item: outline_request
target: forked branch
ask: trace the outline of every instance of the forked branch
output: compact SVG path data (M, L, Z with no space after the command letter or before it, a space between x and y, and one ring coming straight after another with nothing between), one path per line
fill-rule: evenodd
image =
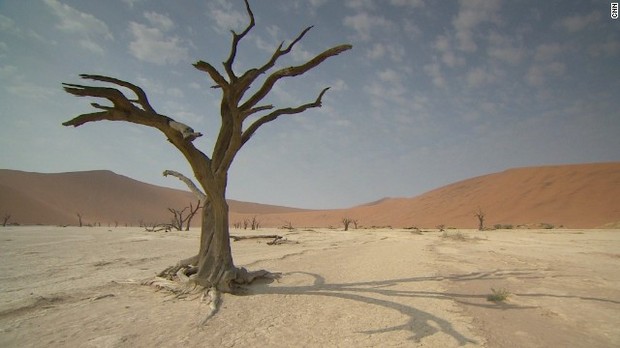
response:
M112 83L129 89L136 94L137 100L129 100L132 102L137 102L143 109L145 111L156 114L156 112L149 102L146 94L143 89L138 86L128 82L118 79L106 76L101 75L97 75L81 74L80 77L97 81L106 82Z
M310 108L322 107L322 97L327 91L331 87L327 87L322 90L317 98L314 102L308 103L297 107L291 108L283 108L275 110L270 113L266 115L261 117L253 123L243 132L242 137L242 144L245 144L253 135L259 127L269 122L273 121L282 115L287 115L301 113Z
M233 37L232 41L230 54L227 60L223 64L231 82L236 81L237 77L234 73L232 66L237 52L238 44L247 34L255 25L255 21L253 13L251 9L247 0L244 0L246 8L247 13L250 18L250 22L243 32L238 34L233 30L231 30Z
M216 84L215 88L219 87L225 90L229 89L228 88L229 84L224 77L220 74L218 70L209 63L201 60L192 65L197 69L203 71L209 74L209 75Z
M244 103L240 108L242 110L248 110L253 107L269 93L277 81L285 77L289 77L301 75L317 66L328 58L339 54L352 48L352 45L344 44L329 49L321 53L302 65L284 68L274 72L267 78L257 92Z
M245 85L248 86L255 81L257 77L266 72L273 67L279 58L289 53L292 49L305 35L314 26L309 26L302 31L285 49L282 49L284 42L281 42L272 55L269 61L267 62L261 67L257 69L250 69L241 77Z

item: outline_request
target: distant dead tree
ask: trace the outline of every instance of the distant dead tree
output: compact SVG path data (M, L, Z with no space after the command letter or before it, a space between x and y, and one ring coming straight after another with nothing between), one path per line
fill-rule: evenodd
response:
M243 224L243 229L245 230L247 229L249 225L249 221L248 219L244 219Z
M199 209L203 207L200 206L201 202L199 199L195 208L193 207L191 202L190 201L189 213L186 224L186 231L189 231L190 225L191 227L191 222L193 218Z
M352 222L354 226L355 229L358 229L359 220L355 219L353 220L352 221Z
M477 229L481 231L485 229L484 228L485 212L481 209L483 208L478 207L478 209L474 214L474 215L478 220L479 224Z
M82 227L83 225L82 217L81 213L76 213L77 217L78 217L79 227Z
M344 231L348 231L349 226L353 221L353 219L349 218L344 218L343 217L342 222L344 226Z
M232 42L228 57L223 63L223 72L204 60L194 63L195 68L207 74L213 81L213 86L221 95L219 111L221 119L220 128L210 155L198 149L192 142L203 134L186 125L156 111L150 103L144 90L135 84L108 76L83 74L83 79L114 85L110 87L93 86L65 83L64 91L80 97L107 99L113 105L102 105L92 101L95 112L82 114L62 124L76 127L103 120L128 122L154 128L160 131L171 144L180 151L191 167L194 176L207 198L202 209L202 222L200 243L197 254L160 273L161 277L184 284L191 275L191 281L209 294L219 291L232 292L240 285L249 283L260 277L274 277L275 275L263 270L252 272L234 265L229 238L229 207L225 197L229 170L238 152L255 134L259 128L281 116L299 114L309 109L321 107L323 97L329 88L322 89L315 100L293 107L276 107L268 102L268 96L276 84L285 78L299 76L318 66L326 60L352 48L349 44L339 45L325 50L304 63L272 70L280 58L290 53L293 48L313 27L306 28L287 45L281 42L264 64L241 73L235 71L238 46L255 25L255 19L248 0L243 0L250 22L240 34L232 30ZM185 183L192 181L181 175ZM125 93L134 94L128 97Z
M183 216L184 212L189 208L185 207L181 210L174 209L172 208L168 208L168 209L173 215L173 217L170 224L172 227L178 231L180 231L183 229L184 223L186 219Z
M256 218L258 217L254 216L253 217L251 221L251 230L256 230L260 228L260 221Z
M3 227L6 227L11 217L11 214L8 214L8 213L3 216L3 224L2 222Z
M292 230L294 229L291 221L286 221L284 225L280 228L285 229Z
M198 200L198 205L194 208L191 202L189 207L185 207L181 210L170 208L167 209L174 215L171 222L171 226L177 230L181 231L185 228L186 231L189 231L189 227L192 219L197 212L200 207L200 200ZM188 215L184 217L184 212L189 209Z

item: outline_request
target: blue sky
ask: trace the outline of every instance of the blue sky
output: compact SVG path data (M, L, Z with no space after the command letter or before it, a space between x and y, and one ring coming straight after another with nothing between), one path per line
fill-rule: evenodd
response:
M323 108L279 119L262 127L240 152L230 172L228 198L308 208L332 208L352 206L385 197L410 197L452 182L513 167L620 160L620 20L611 20L608 1L510 1L488 0L456 1L405 0L250 0L258 24L241 44L235 67L237 72L262 65L281 41L290 42L305 26L315 26L290 54L279 62L280 67L300 64L329 47L350 42L354 49L329 60L305 75L281 81L273 90L270 101L278 107L295 106L314 100L321 88L332 86L323 99ZM248 22L242 0L182 1L148 0L2 0L0 6L0 168L47 172L107 169L152 184L184 188L176 179L160 176L166 168L190 174L189 166L161 133L149 128L114 122L91 123L78 128L62 127L61 123L81 113L90 112L89 100L74 97L61 90L61 82L80 83L79 73L104 74L142 85L157 111L185 123L206 135L193 143L210 154L219 126L219 91L209 88L213 82L190 64L204 59L221 68L230 48L231 29L241 31Z

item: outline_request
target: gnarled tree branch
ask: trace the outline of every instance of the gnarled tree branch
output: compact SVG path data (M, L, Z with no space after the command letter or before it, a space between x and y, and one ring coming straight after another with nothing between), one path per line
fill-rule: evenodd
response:
M302 65L284 68L272 73L265 81L258 91L244 103L240 107L241 110L247 110L253 107L269 93L277 81L285 77L298 76L310 70L318 65L328 58L339 54L352 48L352 46L348 44L344 44L328 49Z
M207 196L197 187L193 181L182 174L178 172L170 170L166 170L163 172L163 176L167 177L169 175L177 177L180 180L185 183L190 190L199 200L203 201L207 201Z
M97 103L90 103L94 108L106 111L83 114L63 123L64 126L72 126L77 127L87 123L104 120L115 121L125 121L155 128L161 131L170 141L186 158L192 166L195 173L199 179L209 175L207 170L210 166L211 159L195 147L192 142L196 137L201 135L185 125L175 121L170 117L156 113L154 109L150 106L142 89L128 82L110 77L98 75L89 75L83 74L82 78L106 82L131 89L137 95L139 104L146 109L138 107L121 92L115 88L63 83L65 91L76 96L102 98L111 101L114 106L104 106Z
M232 31L233 37L232 41L230 54L227 60L223 64L231 82L236 81L237 77L234 73L232 68L234 61L237 52L238 44L247 34L255 25L255 21L253 13L251 9L247 0L244 0L246 8L247 13L250 18L250 22L242 33L238 34L234 31Z
M142 106L143 110L152 113L156 114L156 112L149 102L146 94L143 89L138 86L125 81L110 77L107 76L97 75L81 74L80 77L97 81L106 82L112 83L129 89L135 93L137 98L136 102ZM129 101L134 102L133 99Z
M228 81L220 74L218 70L209 63L201 60L192 65L197 69L203 71L209 74L209 75L216 84L218 86L213 86L213 88L221 88L226 91L229 85Z
M252 136L258 128L264 124L272 121L278 118L279 116L287 114L295 114L303 112L308 109L322 106L322 97L327 91L331 87L327 87L322 90L317 98L314 102L305 104L294 108L286 108L278 109L266 115L261 117L253 123L243 132L242 137L242 144L245 144Z
M305 35L314 26L309 26L302 31L285 49L282 49L284 42L281 42L272 55L269 61L267 62L261 67L257 69L250 69L242 76L241 81L248 87L244 91L255 81L257 77L266 72L273 67L279 58L289 53L292 49Z

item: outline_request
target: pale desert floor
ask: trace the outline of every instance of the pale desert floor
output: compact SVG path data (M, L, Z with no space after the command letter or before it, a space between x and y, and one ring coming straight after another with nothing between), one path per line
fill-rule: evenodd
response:
M191 256L197 250L198 232L149 233L137 228L111 228L0 227L0 347L435 347L620 347L620 230L546 230L460 231L466 240L444 237L437 231L415 234L405 230L356 230L347 232L323 229L261 230L260 234L278 233L287 237L287 244L269 246L266 240L246 240L232 243L236 263L254 269L263 268L284 273L280 281L253 285L246 296L224 295L221 310L203 326L197 326L208 308L197 300L178 299L149 287L122 283L127 280L148 278L181 258ZM492 289L506 289L511 294L505 303L486 301ZM252 232L232 230L233 235L244 235ZM454 236L458 231L450 230L447 235Z

